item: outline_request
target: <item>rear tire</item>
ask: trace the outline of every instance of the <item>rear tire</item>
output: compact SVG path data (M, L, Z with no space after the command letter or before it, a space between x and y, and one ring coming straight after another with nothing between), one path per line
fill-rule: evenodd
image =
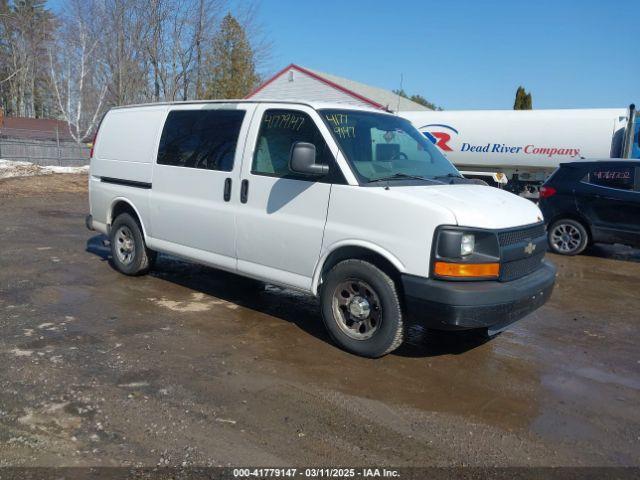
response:
M121 213L115 220L111 226L109 233L112 261L117 270L126 275L133 276L146 275L156 260L156 253L146 247L141 229L137 221L129 213Z
M558 254L572 256L582 253L588 245L590 240L586 228L578 221L571 219L561 219L554 222L548 229L548 241L551 251Z
M365 261L352 259L343 261L334 266L327 274L320 295L323 321L332 339L341 347L350 352L364 357L375 358L386 355L400 346L404 339L403 314L395 283L387 274L375 266Z

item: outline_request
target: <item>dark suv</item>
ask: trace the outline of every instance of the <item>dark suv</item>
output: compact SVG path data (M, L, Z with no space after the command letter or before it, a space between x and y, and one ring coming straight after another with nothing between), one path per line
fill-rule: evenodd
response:
M608 243L619 243L640 247L640 160L608 160L602 161L564 163L559 167L540 189L540 206L548 228L548 238L550 247L553 252L566 255L575 255L580 253L590 244L595 242Z

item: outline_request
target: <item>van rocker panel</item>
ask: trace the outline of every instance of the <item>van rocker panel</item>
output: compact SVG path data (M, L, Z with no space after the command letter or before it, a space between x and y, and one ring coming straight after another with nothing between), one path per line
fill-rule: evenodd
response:
M551 262L543 261L542 266L534 272L519 279L508 282L486 281L451 282L403 274L402 281L408 318L410 322L428 328L447 330L459 330L503 326L521 319L544 304L550 297L554 286L557 269Z

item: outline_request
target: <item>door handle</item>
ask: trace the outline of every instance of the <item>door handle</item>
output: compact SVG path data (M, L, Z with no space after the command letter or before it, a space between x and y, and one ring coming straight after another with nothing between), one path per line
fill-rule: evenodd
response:
M224 190L223 197L225 202L229 201L231 197L231 192L232 182L231 178L226 178L224 184Z
M241 181L240 198L241 203L247 203L248 197L248 188L249 184L248 180L245 179Z

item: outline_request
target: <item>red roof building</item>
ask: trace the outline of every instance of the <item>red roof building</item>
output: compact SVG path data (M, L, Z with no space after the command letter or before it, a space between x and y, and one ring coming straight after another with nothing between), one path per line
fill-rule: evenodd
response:
M334 103L379 109L387 111L418 111L430 109L407 98L398 95L394 92L334 75L316 71L294 64L290 64L265 82L246 98L252 99L267 100L292 100Z
M0 115L0 137L21 139L28 140L52 140L69 141L73 140L69 130L69 125L62 120L33 118L13 117L4 117Z

